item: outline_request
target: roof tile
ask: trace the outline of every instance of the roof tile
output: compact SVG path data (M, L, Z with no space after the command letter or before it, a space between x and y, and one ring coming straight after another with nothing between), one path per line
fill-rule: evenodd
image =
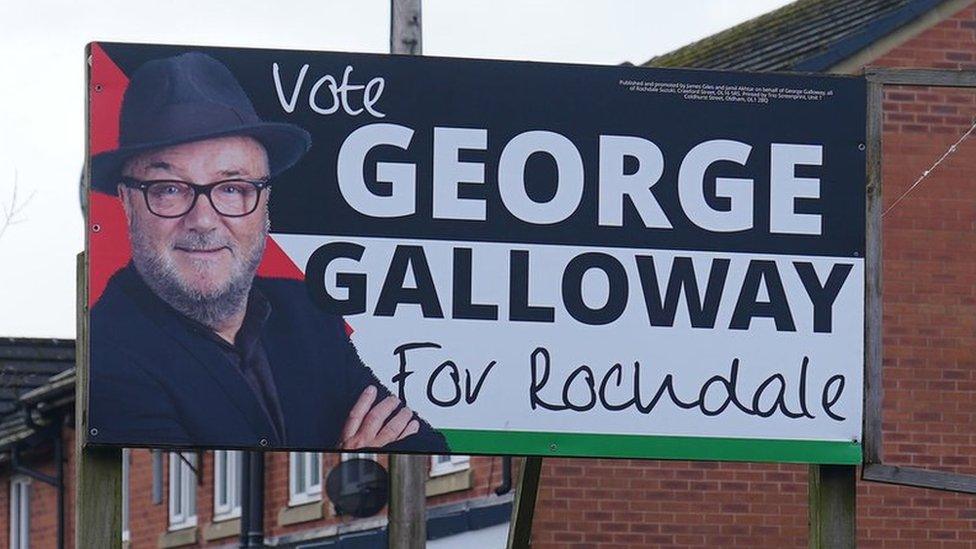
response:
M783 7L671 52L651 59L642 65L657 67L678 67L758 71L824 71L854 51L901 27L944 0L798 0Z

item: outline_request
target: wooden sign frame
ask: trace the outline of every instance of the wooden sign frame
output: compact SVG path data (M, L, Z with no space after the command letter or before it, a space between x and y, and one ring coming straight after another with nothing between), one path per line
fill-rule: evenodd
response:
M932 87L976 88L976 71L912 69L867 68L864 73L868 81L867 174L867 204L865 318L865 390L863 440L864 463L861 476L863 480L965 493L976 493L976 476L885 464L883 458L883 444L882 421L883 414L882 329L882 177L883 89L885 85Z

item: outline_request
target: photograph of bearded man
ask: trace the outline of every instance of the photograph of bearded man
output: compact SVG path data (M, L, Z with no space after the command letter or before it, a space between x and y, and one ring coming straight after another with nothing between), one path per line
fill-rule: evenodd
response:
M91 341L89 419L91 443L185 447L339 449L377 448L444 453L449 450L443 436L392 395L357 355L342 318L320 309L311 301L302 281L257 277L270 229L269 201L276 176L295 164L310 147L310 134L295 125L260 120L239 82L222 62L198 52L145 62L132 76L121 106L119 147L91 158L92 190L117 196L125 212L132 262L113 275L91 312Z

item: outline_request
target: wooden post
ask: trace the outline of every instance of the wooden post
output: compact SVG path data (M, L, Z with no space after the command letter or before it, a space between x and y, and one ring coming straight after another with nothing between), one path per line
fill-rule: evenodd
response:
M519 475L513 506L507 546L508 549L524 549L530 547L531 537L531 530L541 473L542 458L530 456L524 459Z
M809 475L809 548L814 549L849 549L856 547L856 467L847 465L811 465Z
M976 490L976 476L971 475L883 464L883 424L882 262L882 189L883 86L888 85L965 88L976 88L976 70L904 69L898 68L868 67L864 72L868 82L867 111L867 202L865 314L865 379L863 461L862 480L973 494Z
M867 177L866 196L865 310L864 347L864 382L863 461L868 464L882 463L882 406L883 402L882 373L883 346L882 341L882 176L881 158L882 154L883 83L868 80L867 87L866 172Z
M88 298L86 282L87 272L86 256L83 252L77 256L77 307L75 415L75 461L76 465L75 484L75 546L82 548L96 547L110 549L120 549L122 545L121 532L122 486L122 452L120 448L86 448L83 443L88 433L87 402L88 390Z
M390 460L390 470L391 488L389 508L389 548L394 549L423 549L426 544L426 498L425 493L427 456L419 455L391 455Z
M391 488L389 510L389 548L394 549L422 549L426 544L426 482L428 455L390 455L390 476ZM421 0L391 0L390 53L399 54L420 55L422 51L421 30Z

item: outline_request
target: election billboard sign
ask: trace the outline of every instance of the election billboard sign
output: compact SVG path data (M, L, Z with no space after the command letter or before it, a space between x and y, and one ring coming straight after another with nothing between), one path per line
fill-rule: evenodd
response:
M865 83L853 77L609 67L319 52L99 43L89 45L88 281L90 360L87 443L158 447L341 450L372 448L404 452L860 463L862 419L865 252Z

